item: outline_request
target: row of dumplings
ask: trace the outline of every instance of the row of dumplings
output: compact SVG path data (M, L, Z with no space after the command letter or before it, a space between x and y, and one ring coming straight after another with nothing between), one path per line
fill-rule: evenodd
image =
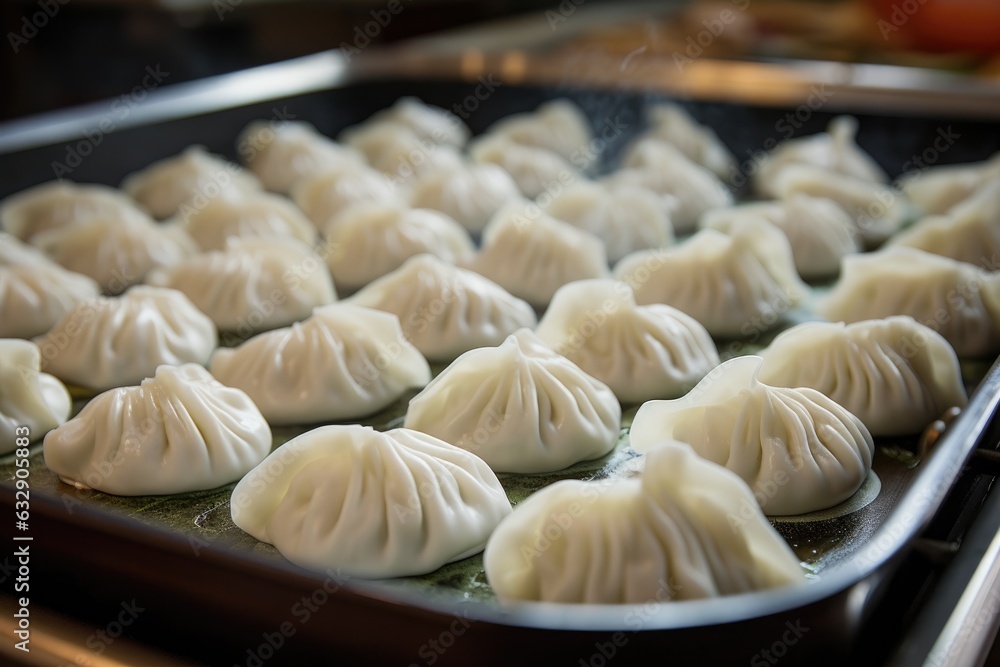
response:
M915 250L893 249L846 260L841 283L825 304L852 321L904 313L936 325L946 338L910 319L803 325L781 335L760 360L742 359L720 364L711 336L748 335L802 301L810 289L797 277L791 236L772 227L790 214L721 216L706 229L680 245L622 257L608 281L607 249L527 201L500 205L482 235L483 251L471 261L416 254L382 274L334 282L360 292L340 303L315 252L226 284L165 263L146 272L152 286L168 273L191 284L189 296L165 287L134 287L116 297L82 298L44 331L38 346L17 340L19 377L39 378L23 405L53 405L49 415L64 413L57 381L40 369L94 390L142 383L103 394L45 440L46 463L68 482L118 493L164 493L220 486L246 475L233 494L233 515L238 525L305 566L340 564L364 577L422 573L487 547L486 572L500 597L577 601L636 601L645 582L620 561L598 580L552 549L526 560L522 548L561 507L590 506L577 539L607 549L592 562L621 557L615 540L635 541L636 551L690 582L689 597L734 592L801 580L798 564L762 514L802 513L839 503L858 488L871 466L872 435L912 432L966 398L952 344L965 357L996 352L997 283L982 269ZM644 403L631 429L633 447L648 451L643 481L544 490L513 514L493 471L531 472L556 469L608 453L620 439L621 404ZM554 152L575 168L584 132L565 131L566 105L553 105L532 117L506 120L515 144ZM401 429L384 434L358 427L321 426L270 455L269 424L352 420L380 409L421 386ZM325 302L302 302L291 327L259 334L234 349L217 349L217 328L269 329L283 324L256 322L285 303L263 287L302 287L314 275L326 276ZM794 481L780 497L768 498L745 531L733 531L725 516L757 486L780 472ZM149 466L168 451L171 474L189 458L204 463L192 486L142 488ZM351 247L349 259L374 248L361 264L368 267L406 232L365 221L356 227L375 241ZM4 238L10 267L59 267L12 238ZM680 196L647 188L637 196L677 223ZM79 202L63 203L19 227L3 215L4 228L16 234L46 218L77 216ZM814 206L845 212L812 193L793 193L773 207ZM702 146L662 149L716 163L721 149ZM330 218L329 240L352 209L376 214L354 202ZM218 306L242 299L241 314L220 324ZM734 453L730 433L765 432ZM401 495L373 499L359 491L392 487ZM711 503L691 480L714 479ZM776 442L786 447L762 466L763 450ZM427 359L451 364L432 381ZM957 204L966 207L990 187L987 182ZM851 167L857 159L822 164L828 172ZM833 127L827 139L802 140L838 147ZM286 236L256 246L295 246ZM696 553L700 563L678 563L679 553ZM419 213L395 202L398 219ZM230 259L227 267L253 266L254 261ZM182 435L198 452L175 447ZM100 466L138 456L133 465ZM548 308L539 323L531 305ZM904 267L924 282L907 283ZM247 277L271 274L266 286ZM447 194L460 210L468 200ZM707 462L732 463L729 473ZM650 172L672 173L666 162ZM196 306L198 294L217 296Z

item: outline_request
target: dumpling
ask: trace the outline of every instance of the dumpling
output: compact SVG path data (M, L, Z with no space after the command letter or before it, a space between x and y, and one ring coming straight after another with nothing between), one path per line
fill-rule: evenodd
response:
M857 119L850 116L839 116L831 120L826 132L787 141L781 144L758 165L755 181L757 191L766 197L779 198L783 195L775 186L778 172L790 166L805 165L870 183L883 184L889 180L885 171L862 149L858 146L855 139L858 127Z
M116 189L107 186L93 184L81 185L66 181L52 181L28 189L10 196L0 202L0 228L23 241L30 240L35 234L66 225L95 218L110 218L117 219L132 216L146 218L145 213L139 209L131 199Z
M618 443L622 409L610 389L565 358L549 349L529 329L520 329L498 346L475 349L461 355L410 402L404 426L432 435L478 455L497 472L536 473L560 470L580 461L595 459L609 453Z
M34 441L43 437L46 433L69 420L72 407L72 400L66 387L52 375L40 372L41 357L39 347L30 341L13 339L0 339L0 454L6 454L14 450L19 437L28 439L20 442Z
M584 181L572 184L554 197L541 208L549 215L593 234L603 241L610 262L616 262L631 252L671 245L674 239L673 226L659 198L649 190L634 185Z
M427 208L441 211L461 224L473 234L481 232L493 215L508 202L521 200L520 190L505 169L493 164L459 166L451 169L435 171L419 178L414 185L409 202L415 208Z
M519 144L504 136L491 136L487 135L470 145L470 155L473 161L480 164L492 163L501 167L513 178L522 194L526 197L534 199L547 192L559 191L567 185L586 180L577 168L557 153L548 149Z
M198 252L197 244L179 227L159 225L148 219L126 217L122 218L94 218L64 226L34 236L32 242L65 268L92 278L108 293L117 294L140 281L154 268L173 265Z
M384 175L368 167L341 166L327 169L301 181L292 189L292 199L307 216L318 230L323 230L331 219L353 205L360 203L392 203L400 200Z
M487 544L484 557L486 577L501 602L530 601L600 604L648 604L655 593L658 602L707 598L799 584L805 581L798 559L756 505L750 489L736 474L699 457L684 443L664 441L647 454L642 477L613 482L561 480L533 494L497 527Z
M470 261L475 252L471 237L463 227L443 213L428 209L410 209L400 204L367 203L355 205L330 220L325 232L327 248L326 260L336 284L344 291L353 291L398 268L408 259L419 254L430 253L450 263Z
M595 156L589 149L593 134L590 122L577 105L567 99L558 99L541 104L535 111L510 115L496 122L487 129L486 135L505 137L519 144L552 150L581 169L589 168Z
M901 194L889 187L874 181L866 181L808 165L791 165L776 172L773 180L774 190L779 198L786 199L798 193L832 200L850 216L865 246L869 248L876 247L885 241L900 228L910 212L910 205Z
M762 217L780 229L789 240L796 269L801 278L808 280L828 278L839 274L841 257L860 251L859 234L850 216L832 200L800 194L793 194L787 200L746 204L730 208L709 211L702 218L699 224L700 228L710 228L728 233L732 229L733 221L745 217Z
M287 442L241 480L233 492L230 504L233 523L257 539L274 545L288 560L302 567L325 571L333 568L355 578L383 578L425 574L480 552L497 524L511 512L511 505L494 473L476 456L429 436L406 429L379 432L357 425L324 426L307 432Z
M793 515L828 508L845 501L858 490L871 469L874 447L871 435L859 418L820 392L810 388L784 388L767 386L757 378L763 359L749 355L724 362L684 397L667 401L649 401L639 408L630 431L631 446L638 451L648 451L665 438L689 443L698 455L732 470L750 485L762 509L769 515Z
M788 240L782 232L762 219L734 220L730 236L711 229L702 230L683 243L669 249L644 251L627 256L615 266L614 277L631 285L638 304L665 303L693 317L715 337L757 336L781 320L785 313L800 304L808 294L808 288L797 276Z
M307 246L291 239L252 239L244 241L234 241L226 250L204 253L170 267L153 271L147 278L147 284L175 289L182 292L223 331L234 332L243 340L257 332L284 326L309 317L315 307L334 302L337 297L332 279L322 260Z
M780 334L761 355L764 361L759 374L760 382L783 387L811 387L823 393L858 417L874 436L894 436L918 433L952 406L964 407L967 399L957 356L947 341L934 331L906 316L896 316L881 320L867 320L852 324L809 322L798 325Z
M242 192L253 192L261 189L261 185L255 176L238 165L218 156L210 154L201 146L191 146L179 154L156 162L137 172L129 175L123 181L120 188L137 201L157 219L165 219L179 213L184 215L187 208L198 208L215 197Z
M316 230L304 213L284 197L263 193L254 193L241 196L219 197L208 201L205 206L196 210L191 209L189 215L175 217L169 224L182 227L201 249L208 251L225 249L230 239L275 239L292 238L312 246L316 239Z
M1000 270L1000 177L955 206L945 214L926 217L890 240L890 244L915 248L979 266L990 271Z
M662 304L637 306L632 289L626 283L610 280L584 280L567 284L558 290L535 331L541 340L592 376L609 386L622 403L637 403L656 398L671 398L684 394L720 362L713 340L704 327L691 317L676 309Z
M406 339L395 315L346 303L335 303L316 309L311 317L290 327L257 335L235 348L217 350L210 364L211 373L225 384L244 389L271 424L302 424L353 419L377 413L399 399L409 389L422 387L430 381L430 369L424 357Z
M908 315L942 335L952 346L960 358L990 356L1000 351L1000 273L991 273L972 265L904 246L894 246L881 251L845 257L841 278L830 293L815 305L816 313L828 320L849 323L898 315Z
M667 103L653 106L649 111L650 121L650 129L648 135L670 143L679 149L686 157L711 171L721 178L727 177L736 166L734 157L711 128L696 122L680 105Z
M210 318L199 311L182 292L171 289L138 285L118 297L99 297L81 302L70 311L46 334L35 340L42 352L42 368L67 383L100 391L114 387L137 384L154 373L160 365L178 365L189 362L205 365L217 343L217 330Z
M630 147L623 161L623 169L613 174L609 179L612 183L638 185L659 194L669 194L676 198L676 207L670 217L676 231L680 233L692 232L702 214L712 209L732 206L733 195L712 172L689 159L676 147L660 139L647 137L638 141Z
M351 145L365 154L371 166L383 174L393 191L402 197L415 180L429 173L461 167L464 163L462 156L455 147L447 144L436 143L433 139L420 136L409 127L401 124L387 122L364 126L351 134Z
M519 201L504 207L491 221L483 234L481 251L470 267L497 283L514 295L538 307L547 305L558 288L575 280L607 277L608 273L606 256L603 244L596 236L555 219L543 212L534 203Z
M475 348L500 345L511 333L522 327L533 328L537 322L535 312L528 303L515 297L498 285L471 271L453 266L431 255L425 254L411 258L397 270L370 284L349 300L355 304L392 313L398 316L406 338L429 360L449 362L464 352Z
M346 143L352 143L360 134L384 129L388 125L404 126L421 139L428 139L438 144L444 144L459 148L464 146L470 135L469 129L457 115L443 108L427 104L417 97L405 96L400 98L390 107L377 112L360 124L344 130L341 136Z
M64 315L79 302L98 296L101 288L90 278L64 269L36 249L19 241L9 234L0 233L0 338L29 338L45 333Z
M82 489L90 488L112 494L129 496L184 493L215 488L236 481L266 458L271 449L272 437L269 426L248 396L240 390L223 386L198 364L185 364L180 366L159 366L153 377L144 379L140 385L109 390L92 399L76 417L48 434L43 443L44 463L66 483Z
M237 149L241 159L254 173L269 191L287 194L298 180L324 169L344 165L365 165L365 159L359 152L349 147L340 145L317 131L311 124L301 121L286 121L278 122L258 120L250 123L241 133L237 140Z
M1000 181L1000 152L987 160L979 163L935 166L924 169L915 169L905 174L897 181L897 185L909 199L926 215L940 215L948 212L955 206L971 196L981 188Z

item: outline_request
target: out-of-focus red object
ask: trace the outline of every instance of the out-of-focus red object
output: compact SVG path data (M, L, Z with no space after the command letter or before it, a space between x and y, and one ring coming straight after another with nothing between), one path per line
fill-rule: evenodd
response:
M1000 53L1000 0L869 0L879 15L879 29L889 42L902 43L910 47L930 51L952 51L983 54Z

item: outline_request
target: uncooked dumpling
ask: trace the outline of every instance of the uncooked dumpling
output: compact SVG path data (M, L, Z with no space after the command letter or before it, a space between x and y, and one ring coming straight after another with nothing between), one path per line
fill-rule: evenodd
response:
M482 164L491 163L500 166L512 177L523 195L533 199L545 193L559 192L568 185L586 180L579 170L562 156L548 149L516 143L508 137L487 135L470 145L470 155L474 162Z
M474 235L481 232L493 215L507 203L521 199L520 192L515 182L505 170L494 164L475 164L471 165L460 165L450 169L438 170L419 178L414 185L409 202L414 208L427 208L441 211L461 224Z
M985 186L1000 182L1000 152L989 159L979 163L933 166L923 169L915 168L901 177L897 182L898 186L915 205L926 215L937 215L944 214Z
M291 194L293 200L319 230L325 229L331 219L357 203L391 203L399 201L398 194L393 188L385 175L369 167L348 166L343 165L335 167L328 168L298 182Z
M14 450L19 438L23 438L22 442L32 442L41 438L51 430L66 422L70 415L72 407L72 400L66 387L56 378L40 371L40 350L33 342L19 339L0 339L0 454L6 454Z
M131 216L146 218L145 213L139 209L131 199L115 188L94 184L80 184L60 180L45 183L14 194L0 201L0 228L23 241L28 241L36 234L76 222L81 222L95 218L109 218L118 219Z
M197 210L191 208L188 216L177 216L168 223L182 227L194 240L203 251L224 250L232 239L273 239L292 238L312 246L316 239L316 230L304 213L286 198L261 192L213 199Z
M650 125L649 135L667 142L677 147L688 158L708 169L721 178L729 177L735 168L735 159L713 130L696 122L680 105L665 103L653 106L649 111Z

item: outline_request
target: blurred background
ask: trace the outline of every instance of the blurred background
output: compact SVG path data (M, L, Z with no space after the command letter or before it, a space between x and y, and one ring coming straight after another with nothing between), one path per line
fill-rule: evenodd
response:
M819 59L915 65L971 73L991 78L1000 78L1000 3L995 0L732 0L633 2L598 0L487 0L479 2L455 0L3 0L0 4L0 26L5 40L0 52L0 120L121 95L143 78L147 66L158 64L172 84L357 43L387 43L477 23L547 12L549 28L555 33L571 20L577 6L606 6L638 18L573 34L574 48L621 52L623 58L639 49L684 57L692 52L717 58L774 59ZM728 11L725 29L700 45L694 39ZM363 34L365 27L391 8L400 16Z

